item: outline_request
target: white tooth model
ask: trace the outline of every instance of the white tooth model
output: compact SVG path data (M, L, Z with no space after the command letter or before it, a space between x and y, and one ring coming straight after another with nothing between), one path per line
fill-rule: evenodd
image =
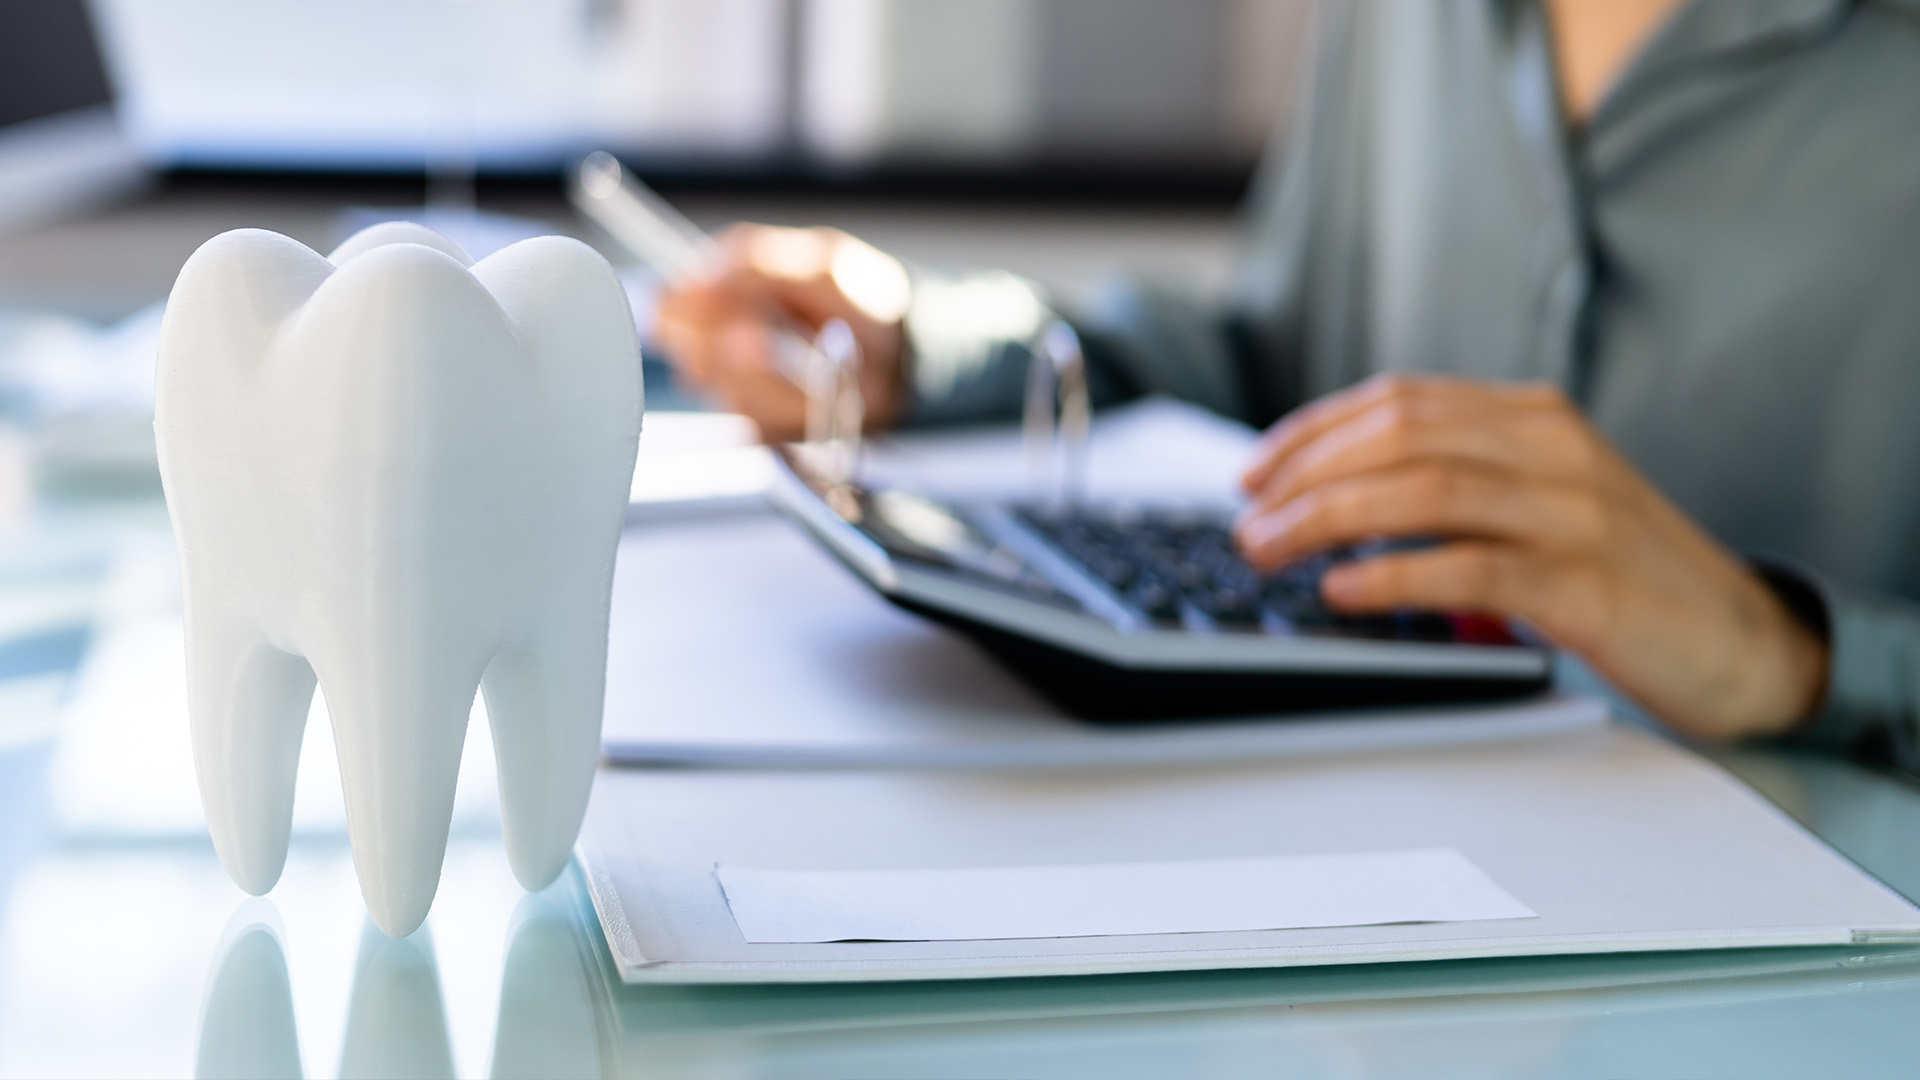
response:
M625 294L607 262L579 241L550 236L517 243L476 264L439 234L398 222L365 229L325 258L290 238L260 230L231 231L209 240L186 262L172 291L161 334L155 419L161 471L183 570L191 723L196 769L213 840L226 871L245 891L261 895L276 883L287 857L297 758L317 676L332 717L356 870L373 920L389 935L408 935L424 921L439 882L467 719L478 686L484 693L495 747L506 848L515 877L530 890L548 885L564 866L582 820L599 748L611 578L631 480L643 407L639 345Z

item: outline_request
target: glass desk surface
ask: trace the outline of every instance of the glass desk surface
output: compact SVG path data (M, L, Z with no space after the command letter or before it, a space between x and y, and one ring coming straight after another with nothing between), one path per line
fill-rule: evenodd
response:
M396 942L370 927L359 895L330 762L324 724L310 725L292 855L280 884L266 899L245 898L220 869L198 814L180 717L139 698L98 691L76 708L93 656L136 645L167 605L165 519L154 501L43 521L7 542L0 563L0 640L30 643L0 647L0 1076L268 1076L1051 1077L1593 1077L1912 1076L1920 1066L1920 947L1805 949L1521 959L1174 975L850 986L630 987L619 983L575 871L538 895L523 894L505 866L482 725L470 739L445 873L426 929ZM1920 896L1920 788L1845 763L1770 749L1723 752L1723 762L1906 896ZM14 631L28 624L53 628L23 639Z

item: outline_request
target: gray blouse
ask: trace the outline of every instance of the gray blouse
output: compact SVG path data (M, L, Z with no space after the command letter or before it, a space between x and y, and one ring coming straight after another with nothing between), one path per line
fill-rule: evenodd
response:
M1800 611L1829 634L1834 655L1826 702L1802 739L1920 770L1920 607L1920 461L1920 0L1692 0L1645 47L1580 132L1561 116L1543 10L1509 0L1326 0L1317 14L1302 103L1250 192L1243 257L1230 300L1212 305L1144 284L1115 284L1068 315L1084 339L1100 402L1157 391L1261 425L1303 401L1386 370L1559 383L1663 491L1729 546L1752 554ZM1035 286L1009 275L919 275L909 323L916 423L1005 416L1018 409L1027 357L1022 343L1051 310Z

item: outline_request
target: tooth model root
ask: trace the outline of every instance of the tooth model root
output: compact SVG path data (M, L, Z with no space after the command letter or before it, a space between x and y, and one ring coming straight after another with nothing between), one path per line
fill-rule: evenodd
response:
M381 928L398 937L424 921L436 889L448 836L459 763L475 680L460 674L395 670L398 666L375 661L356 671L349 665L328 673L328 708L333 720L355 866L370 911Z
M261 896L273 886L281 874L288 847L297 763L316 678L306 660L273 647L249 621L229 613L194 610L189 615L189 698L193 705L192 730L196 769L215 846L230 877L246 892ZM225 782L209 783L209 778L225 778Z
M552 881L566 864L584 812L592 774L599 756L597 730L602 701L606 623L604 616L596 623L539 645L503 653L487 668L483 686L495 749L506 846L511 869L524 888L537 889ZM546 722L556 716L584 718L573 724Z
M454 245L417 226L380 225L351 239L326 260L286 237L250 230L214 237L182 269L163 324L155 422L163 479L181 553L196 767L215 845L232 879L252 893L272 888L286 860L298 749L317 677L333 722L356 870L373 920L387 934L407 935L424 921L439 881L468 716L477 690L485 694L495 744L506 846L515 877L530 890L548 884L563 868L582 819L598 753L612 569L637 447L641 407L638 342L623 290L607 264L582 244L554 236L524 241L471 266Z

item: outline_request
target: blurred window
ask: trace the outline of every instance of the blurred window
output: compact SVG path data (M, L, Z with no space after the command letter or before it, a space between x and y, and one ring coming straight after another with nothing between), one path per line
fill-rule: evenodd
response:
M546 169L591 146L609 146L648 167L767 171L820 167L843 171L895 167L1011 170L1119 165L1173 170L1244 169L1281 117L1308 0L487 0L94 0L124 123L135 142L162 163L232 167Z

